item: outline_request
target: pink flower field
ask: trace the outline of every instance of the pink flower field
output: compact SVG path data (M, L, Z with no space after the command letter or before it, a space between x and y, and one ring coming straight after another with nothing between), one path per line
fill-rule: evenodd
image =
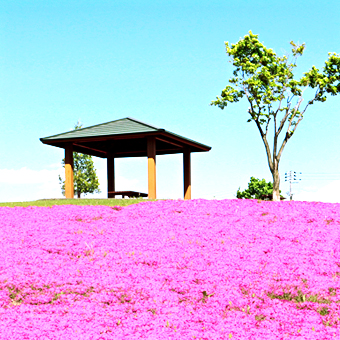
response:
M0 339L234 339L340 339L340 204L309 202L269 202L235 199L216 201L201 200L145 202L121 208L104 206L1 207L0 212L1 267L0 276Z

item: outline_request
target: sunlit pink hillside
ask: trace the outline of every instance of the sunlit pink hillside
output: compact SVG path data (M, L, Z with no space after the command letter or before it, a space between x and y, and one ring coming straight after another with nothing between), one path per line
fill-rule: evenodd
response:
M340 204L308 202L270 202L234 199L218 201L214 200L168 201L146 202L123 207L94 206L0 207L0 339L85 339L200 339L204 340L231 339L235 340L256 339L340 339Z

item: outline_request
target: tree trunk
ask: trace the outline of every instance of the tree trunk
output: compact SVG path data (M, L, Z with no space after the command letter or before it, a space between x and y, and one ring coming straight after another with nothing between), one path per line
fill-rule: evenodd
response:
M77 193L78 199L80 199L81 193L79 190Z
M275 201L280 201L280 180L278 168L278 163L275 159L274 161L274 165L272 173L273 179L273 196L272 200Z

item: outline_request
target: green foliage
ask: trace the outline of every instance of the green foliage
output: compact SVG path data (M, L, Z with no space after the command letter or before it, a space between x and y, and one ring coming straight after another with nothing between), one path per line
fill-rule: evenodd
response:
M325 64L324 69L320 72L314 65L300 80L294 80L293 70L296 66L297 58L303 54L305 48L305 44L298 45L291 41L292 51L292 57L290 61L288 56L284 56L280 57L271 49L266 48L258 39L258 35L254 35L251 31L247 35L236 44L225 43L227 54L231 59L232 64L235 68L233 72L233 76L229 81L233 86L228 85L211 105L219 106L222 110L226 107L228 103L236 102L245 96L251 105L249 112L252 118L247 121L258 119L260 124L266 123L266 118L281 111L289 112L290 118L299 117L305 112L298 111L301 103L298 97L296 105L292 107L292 100L296 97L302 96L305 87L310 87L316 90L315 96L308 102L307 106L316 101L322 102L326 100L326 94L337 95L340 91L340 56L335 53L329 53L329 57ZM278 108L274 110L273 104L278 103ZM283 98L287 100L286 104L282 105Z
M92 156L84 154L73 152L74 162L74 192L77 194L79 199L81 194L96 193L100 193L99 186L99 181L96 172L96 170L93 163ZM62 190L62 194L65 195L65 180L64 182L59 174L59 181ZM63 167L65 167L65 159L62 160Z
M239 199L262 199L262 195L272 195L273 193L273 184L270 182L266 183L265 179L260 180L253 177L251 177L249 182L248 185L248 189L247 189L242 192L240 191L240 187L238 188L236 196ZM279 192L281 193L281 189ZM281 198L283 198L282 195Z
M99 186L99 182L93 162L92 156L75 152L73 153L74 165L74 191L80 199L80 194L96 193L100 193ZM62 190L62 194L65 195L65 180L64 182L59 174L59 181ZM79 129L83 126L77 123L74 129ZM63 159L62 162L63 167L65 167L65 159Z

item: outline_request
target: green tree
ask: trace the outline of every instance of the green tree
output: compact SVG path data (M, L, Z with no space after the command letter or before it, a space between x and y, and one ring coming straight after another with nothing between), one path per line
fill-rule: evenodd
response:
M81 194L96 193L100 193L99 186L99 182L93 162L91 155L81 154L82 153L73 152L74 164L74 190L78 198L80 198ZM65 180L64 182L59 174L59 181L62 190L62 194L65 195ZM75 129L79 129L83 127L79 122L75 125ZM63 168L65 166L65 157L62 161Z
M269 166L273 179L273 201L280 201L279 188L280 184L279 171L279 163L284 147L295 131L308 107L317 102L325 102L328 94L337 95L340 91L340 54L330 53L321 72L314 66L299 79L295 81L293 71L296 66L297 58L303 54L306 44L296 44L291 40L292 55L280 57L271 49L266 48L258 39L258 35L254 35L251 31L235 44L225 43L227 55L232 59L230 61L234 67L233 76L229 81L231 85L222 90L221 96L210 103L224 110L228 103L238 102L241 98L245 97L250 105L247 112L251 115L247 122L254 121L259 131L265 146ZM273 152L271 152L267 137L269 122L273 118L274 124L274 131ZM287 121L288 127L281 146L278 145L278 137ZM310 93L310 97L304 106L302 105L304 92L307 88L313 89L305 93ZM284 116L278 125L277 116L283 112Z
M270 182L266 183L265 179L260 180L253 177L251 177L249 182L248 185L248 189L247 189L242 192L240 191L240 187L238 188L236 196L239 199L263 199L263 195L272 195L273 193L273 184ZM285 197L281 196L281 200ZM280 192L281 194L281 189Z

